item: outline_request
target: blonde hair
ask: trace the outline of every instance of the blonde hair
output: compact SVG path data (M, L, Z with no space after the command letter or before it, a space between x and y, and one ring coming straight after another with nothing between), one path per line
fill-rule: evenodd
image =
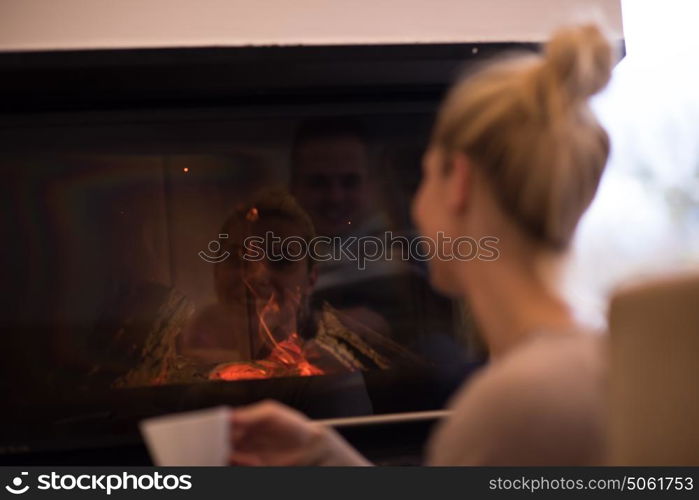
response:
M502 207L516 222L525 233L546 246L558 250L566 249L581 216L593 199L609 153L609 137L589 109L588 98L602 89L609 80L615 56L609 42L594 24L562 29L553 36L542 55L535 54L498 61L459 83L451 90L438 115L432 144L448 153L463 152L485 175Z

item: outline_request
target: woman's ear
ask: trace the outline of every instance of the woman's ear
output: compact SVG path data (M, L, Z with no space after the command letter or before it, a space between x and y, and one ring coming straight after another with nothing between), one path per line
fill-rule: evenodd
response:
M449 160L451 163L448 170L447 189L447 204L451 211L457 214L460 214L467 210L470 203L470 195L472 183L472 165L467 156L462 153L455 153Z

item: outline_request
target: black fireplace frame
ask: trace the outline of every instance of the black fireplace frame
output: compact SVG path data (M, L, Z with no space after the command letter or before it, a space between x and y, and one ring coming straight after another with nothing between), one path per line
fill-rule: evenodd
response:
M227 107L238 105L273 105L292 102L321 103L332 101L380 101L384 102L438 100L446 88L459 74L464 65L510 51L537 51L540 44L532 43L503 42L491 43L380 45L223 47L92 50L0 53L0 113L12 115L41 112Z

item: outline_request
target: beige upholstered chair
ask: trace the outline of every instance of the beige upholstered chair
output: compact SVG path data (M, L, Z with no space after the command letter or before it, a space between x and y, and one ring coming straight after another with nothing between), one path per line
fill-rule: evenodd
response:
M610 382L610 460L612 465L699 465L699 274L664 279L626 289L616 294L612 301L610 311L611 353Z

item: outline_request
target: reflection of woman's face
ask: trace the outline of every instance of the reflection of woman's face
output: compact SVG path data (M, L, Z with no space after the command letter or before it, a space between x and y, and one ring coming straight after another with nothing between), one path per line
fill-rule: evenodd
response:
M314 279L308 264L308 257L298 260L280 259L275 255L265 255L263 259L254 261L242 259L240 250L244 247L244 239L250 235L267 239L268 235L272 235L282 240L291 236L300 236L302 232L298 224L280 217L274 217L252 223L245 235L228 234L231 256L215 268L215 282L217 294L221 303L229 305L238 304L253 305L256 313L274 333L279 341L297 328L298 318L307 313L308 301ZM263 243L260 248L274 250L275 254L281 254L279 243L269 244Z

